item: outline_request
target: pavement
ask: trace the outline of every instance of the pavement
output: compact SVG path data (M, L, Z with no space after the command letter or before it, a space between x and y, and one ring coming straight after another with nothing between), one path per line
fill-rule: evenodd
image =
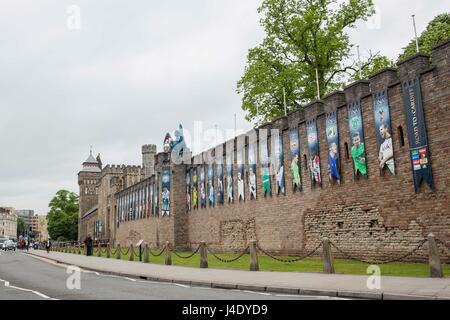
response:
M298 295L321 296L364 299L381 299L385 300L404 299L450 300L450 278L426 278L381 276L379 289L369 289L367 283L370 276L356 275L309 273L259 271L255 272L240 270L206 269L176 266L170 266L97 257L55 252L48 253L40 250L30 251L29 255L47 259L60 263L78 266L84 269L133 278L192 286L199 286L211 288L246 290L259 292Z
M0 252L0 301L7 300L122 300L209 300L302 300L311 299L311 296L291 295L262 292L255 292L247 290L229 290L217 288L180 284L169 282L158 282L145 280L140 278L109 274L81 269L79 273L79 287L73 279L74 272L67 273L67 266L47 259L36 257L41 253L30 250L35 256L25 254L20 251L14 252ZM339 298L317 297L314 299L337 299Z

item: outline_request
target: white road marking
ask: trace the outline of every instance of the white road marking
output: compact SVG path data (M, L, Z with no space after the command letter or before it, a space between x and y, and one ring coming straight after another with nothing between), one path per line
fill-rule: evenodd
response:
M15 286L10 285L10 282L2 279L0 279L0 282L4 282L5 287L27 292L30 292L41 297L41 298L55 300L59 300L55 298L52 298L40 292L30 289L23 288Z

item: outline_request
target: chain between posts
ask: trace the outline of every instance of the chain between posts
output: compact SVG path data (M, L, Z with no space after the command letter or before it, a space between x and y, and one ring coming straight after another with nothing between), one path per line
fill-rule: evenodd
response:
M111 248L110 249L110 254L113 256L115 256L117 252L117 249Z
M352 260L358 261L363 263L379 265L391 263L396 262L398 262L412 255L413 254L423 246L423 245L429 240L425 239L421 241L420 241L418 245L413 249L405 254L399 257L390 260L382 261L374 261L357 258L349 254L338 247L332 242L330 240L330 244L340 253L346 258Z
M161 256L164 252L166 248L166 244L161 251L159 253L155 254L152 252L150 248L148 250L151 255L155 257Z
M127 255L129 254L130 250L130 248L127 248L126 252L124 253L122 249L122 247L120 250L121 254L126 256Z
M295 258L291 259L283 259L275 256L262 249L259 245L258 243L257 245L257 249L263 253L264 255L268 256L273 259L279 262L287 263L291 263L303 260L311 256L318 251L318 250L322 245L322 243L319 243L313 250L306 254L302 256L299 256Z
M207 251L214 257L218 260L224 263L229 263L234 262L238 260L244 255L247 253L248 253L250 247L248 246L245 248L243 252L236 257L232 259L225 259L221 258L215 254L215 253L210 250L208 246L206 246Z
M173 255L174 254L178 257L182 259L188 259L192 258L195 254L197 254L201 247L201 245L199 245L196 250L187 256L184 256L179 254L175 251L173 251Z

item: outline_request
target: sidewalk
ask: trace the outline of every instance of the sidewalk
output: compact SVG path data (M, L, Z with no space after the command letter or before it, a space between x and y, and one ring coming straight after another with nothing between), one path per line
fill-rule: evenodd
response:
M274 292L289 294L314 295L352 298L375 299L443 299L450 300L450 278L425 278L403 277L381 276L381 290L369 290L365 284L369 276L354 275L307 273L259 271L254 272L239 270L207 269L151 264L121 260L54 252L47 253L40 250L33 250L27 254L53 260L59 263L78 266L84 269L137 278L142 278L154 281L165 281L196 286L205 286L219 288Z

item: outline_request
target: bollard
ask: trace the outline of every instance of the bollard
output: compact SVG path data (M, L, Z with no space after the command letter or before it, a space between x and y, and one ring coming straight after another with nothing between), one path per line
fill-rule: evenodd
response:
M333 274L335 273L333 261L333 258L331 250L331 246L330 242L328 238L323 238L322 243L323 260L324 266L323 272L329 274Z
M250 271L259 271L259 266L257 253L256 240L251 240L250 243Z
M121 250L120 243L118 243L116 249L116 259L121 259Z
M168 241L166 242L165 253L165 265L172 265L172 251L170 246L170 242Z
M98 244L98 248L97 257L101 257L102 255L102 248L100 242Z
M430 277L435 278L442 278L443 276L443 272L438 249L433 233L428 234L429 255L429 256Z
M207 254L206 243L205 241L201 241L200 248L200 268L208 268L208 259Z
M130 244L130 252L129 261L134 261L134 247L132 241Z
M144 263L149 263L149 247L148 243L145 243L144 246Z
M106 248L106 258L110 258L110 244L108 241Z

